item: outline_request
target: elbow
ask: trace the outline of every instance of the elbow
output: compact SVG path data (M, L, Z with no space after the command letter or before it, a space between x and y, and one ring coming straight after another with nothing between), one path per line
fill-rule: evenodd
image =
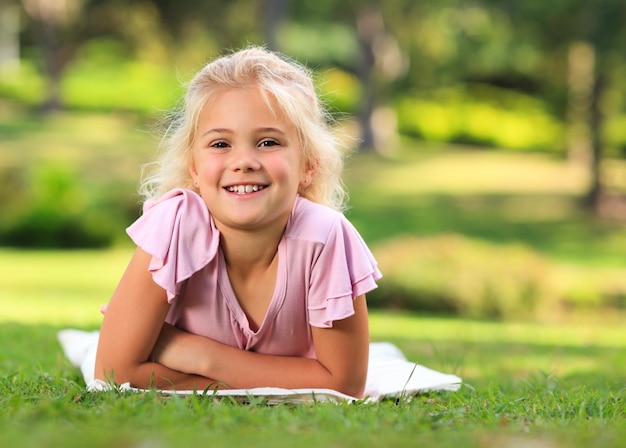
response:
M97 354L96 357L93 375L93 380L100 380L110 384L115 384L120 385L131 381L133 369L131 365L126 365L118 360L113 359L109 359L101 354Z
M354 398L360 399L364 398L365 389L365 385L349 385L349 387L343 388L340 392Z
M339 392L344 394L355 398L360 399L364 398L365 391L366 387L366 375L358 375L357 377L353 376L342 381L339 381L335 388Z
M121 384L128 381L125 374L123 369L119 368L116 366L104 363L98 363L97 361L93 374L93 378L96 380L100 380L110 384Z
M328 370L327 383L326 387L346 395L359 399L364 398L367 390L368 364L366 359L362 362L355 362L349 363L334 370Z

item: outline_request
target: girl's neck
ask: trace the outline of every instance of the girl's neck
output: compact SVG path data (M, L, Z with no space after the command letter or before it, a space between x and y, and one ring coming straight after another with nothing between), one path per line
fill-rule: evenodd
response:
M221 232L221 238L220 245L229 269L247 271L259 269L267 269L275 260L279 245L284 229L279 232L277 231L270 233L249 232L243 231L231 231Z

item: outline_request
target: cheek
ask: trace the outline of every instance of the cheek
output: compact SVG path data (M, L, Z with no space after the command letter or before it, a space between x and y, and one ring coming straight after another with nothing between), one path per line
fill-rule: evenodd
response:
M215 163L211 163L207 160L203 160L201 161L197 161L195 165L198 178L199 181L210 181L214 180L218 178L218 168Z
M302 176L302 171L301 165L298 160L292 160L283 156L284 157L277 157L266 164L267 167L273 171L275 178L288 182L299 183Z

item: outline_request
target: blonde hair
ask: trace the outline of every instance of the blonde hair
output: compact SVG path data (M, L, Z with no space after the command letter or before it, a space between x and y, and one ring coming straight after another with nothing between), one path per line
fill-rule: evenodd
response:
M148 165L149 173L143 177L139 190L145 200L155 200L171 189L179 187L197 191L188 169L191 162L191 150L196 134L200 112L210 98L226 89L256 86L261 88L270 107L272 98L283 115L294 124L299 138L305 164L315 168L314 178L308 186L300 189L299 194L310 200L340 210L344 207L347 195L341 178L344 151L331 126L332 120L317 96L310 72L300 64L279 54L260 47L250 47L216 59L204 66L190 81L181 106L169 119L162 143L163 151L156 161Z

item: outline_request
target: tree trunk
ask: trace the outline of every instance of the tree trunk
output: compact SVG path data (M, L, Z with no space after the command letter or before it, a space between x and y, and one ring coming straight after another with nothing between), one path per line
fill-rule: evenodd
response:
M264 0L263 4L262 17L264 38L265 42L270 50L276 51L280 51L278 44L277 33L279 30L285 16L289 0Z
M384 32L382 17L377 9L371 6L365 8L358 13L356 20L356 27L360 53L360 57L355 70L356 75L359 80L362 87L362 93L357 116L361 131L361 140L359 149L369 151L376 149L376 143L373 125L373 116L376 102L375 98L376 90L374 79L375 62L376 63L374 48L377 38Z
M0 4L0 77L15 77L19 74L20 64L19 31L20 31L19 16L19 11L16 5L6 4Z
M602 177L601 164L604 152L602 135L602 131L604 120L602 112L599 104L605 88L605 83L603 75L596 75L593 84L590 117L591 157L589 162L590 180L589 188L585 198L585 204L592 208L596 209L599 205L602 194Z
M38 45L42 53L42 58L46 75L47 87L47 95L41 107L44 112L52 112L61 109L62 104L61 99L60 87L63 69L63 64L60 56L58 40L58 30L56 24L49 21L37 21L37 35Z
M570 162L588 166L592 159L591 126L591 106L593 99L593 89L595 69L595 48L587 42L577 42L570 45L568 56L568 107L567 116L568 158Z
M61 102L60 87L62 76L70 54L67 47L60 39L61 31L76 17L82 6L82 2L78 1L73 2L53 0L21 0L24 9L32 20L36 43L41 53L42 65L46 76L47 88L47 95L41 107L44 112L54 111L61 108Z
M583 200L584 205L595 210L599 204L602 193L602 182L601 163L603 155L603 144L601 136L603 124L603 118L599 103L604 91L604 80L597 67L595 46L586 42L578 42L571 45L568 57L568 85L569 89L568 106L568 157L570 162L584 165L589 175L589 184Z

